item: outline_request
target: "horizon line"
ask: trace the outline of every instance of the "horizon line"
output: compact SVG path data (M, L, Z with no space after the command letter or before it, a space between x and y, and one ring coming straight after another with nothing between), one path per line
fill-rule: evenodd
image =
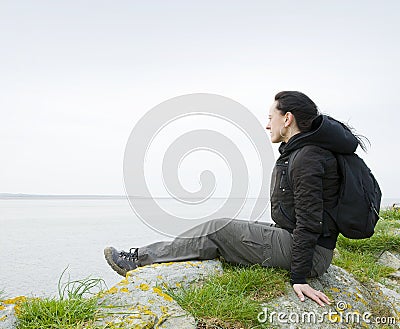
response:
M10 198L14 197L18 198L29 197L63 197L70 198L75 197L89 198L87 197L108 198L126 198L130 197L137 198L175 198L171 196L153 196L149 197L145 196L132 196L113 194L39 194L17 193L0 193L0 198ZM209 198L244 198L242 197L235 197L217 196L213 196ZM248 196L247 198L260 198L256 196ZM190 199L200 199L195 197L194 197ZM270 199L266 196L265 199Z

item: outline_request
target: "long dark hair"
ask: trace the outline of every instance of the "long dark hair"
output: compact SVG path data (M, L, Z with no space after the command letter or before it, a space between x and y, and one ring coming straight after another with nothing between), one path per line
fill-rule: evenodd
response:
M301 132L306 132L311 130L312 125L312 121L320 114L316 105L309 97L302 93L297 91L282 91L275 95L275 101L277 101L277 108L283 115L290 111L294 116L298 127Z
M306 95L300 92L296 91L281 91L275 95L275 101L277 101L277 108L283 115L290 111L294 116L298 127L301 132L306 132L311 130L314 119L315 119L321 114L316 104ZM341 122L343 126L353 133L356 138L357 138L359 146L366 152L367 151L366 142L370 145L370 141L365 136L357 134L353 128L347 124Z

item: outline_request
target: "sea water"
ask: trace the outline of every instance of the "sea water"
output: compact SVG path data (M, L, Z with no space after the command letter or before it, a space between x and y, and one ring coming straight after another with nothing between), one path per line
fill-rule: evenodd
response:
M141 220L130 207L129 202L125 199L87 199L17 198L15 199L0 199L0 292L9 297L21 295L30 296L56 296L58 281L62 272L66 269L63 281L82 279L89 277L94 278L102 278L109 288L123 279L110 268L104 259L103 252L104 247L109 246L127 250L131 247L135 247L170 238L152 229ZM238 218L243 219L248 218L254 205L255 200L244 205ZM214 211L222 201L218 199L211 199L206 206L206 210ZM172 200L168 199L157 200L161 206L167 206L172 204ZM400 203L400 199L384 200L382 204L386 206L395 203ZM187 213L180 213L180 216L192 217L198 213L192 212L190 207ZM270 221L267 215L260 220Z
M127 250L131 247L136 247L162 240L170 240L171 238L153 230L140 219L131 208L127 199L98 199L16 198L14 199L0 199L0 290L10 297L19 295L34 296L56 296L58 289L58 281L62 272L66 269L63 282L67 279L74 280L83 279L87 277L103 279L109 288L123 279L109 267L104 258L103 251L104 247L111 246L121 249ZM209 200L206 210L214 211L221 200ZM173 202L169 199L161 199L157 201L163 206L167 206ZM188 210L186 214L182 212L178 215L192 217L197 214ZM250 204L243 208L244 213L251 211ZM148 202L144 198L141 202Z

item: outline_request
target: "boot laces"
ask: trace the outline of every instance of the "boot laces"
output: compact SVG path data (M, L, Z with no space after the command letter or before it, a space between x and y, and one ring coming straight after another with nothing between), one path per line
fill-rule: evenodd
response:
M119 256L122 258L126 259L130 261L134 261L134 262L138 261L138 248L130 248L129 252L121 251L120 250ZM133 252L131 251L134 250Z

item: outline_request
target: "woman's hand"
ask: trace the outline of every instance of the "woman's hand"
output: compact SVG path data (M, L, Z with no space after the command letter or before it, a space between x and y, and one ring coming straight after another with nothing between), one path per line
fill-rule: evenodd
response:
M293 288L300 300L303 301L305 300L304 296L306 296L313 300L321 306L325 306L325 303L330 306L331 302L330 299L322 292L318 290L313 289L312 287L307 284L295 284L294 283Z

